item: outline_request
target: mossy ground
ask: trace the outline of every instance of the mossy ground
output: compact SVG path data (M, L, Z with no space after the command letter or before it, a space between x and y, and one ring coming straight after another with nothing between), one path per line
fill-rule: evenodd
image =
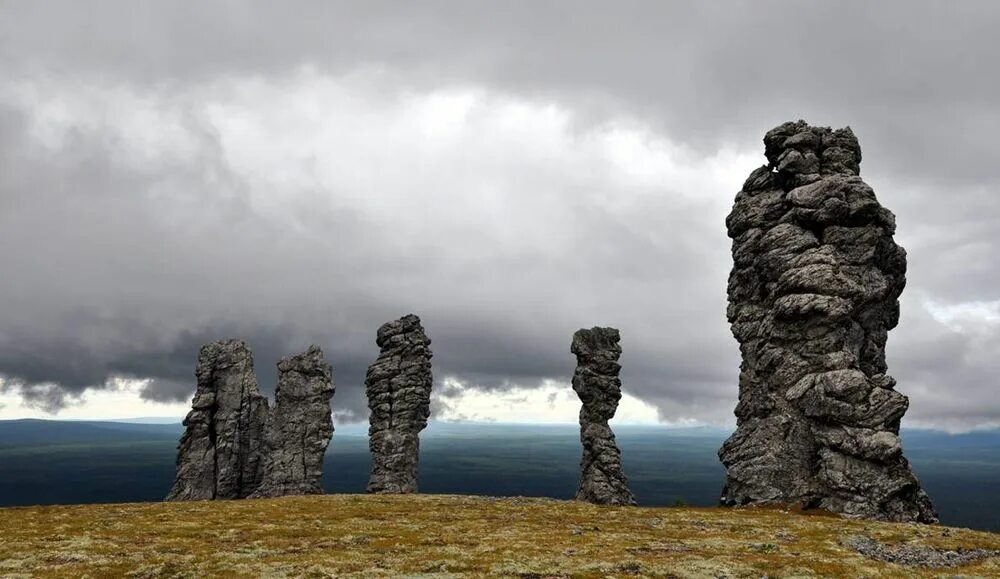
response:
M992 557L963 567L935 570L910 568L868 560L840 543L849 536L866 535L889 544L907 541L936 547L1000 549L1000 535L946 527L848 520L832 516L806 515L775 509L601 507L582 503L541 499L427 495L390 496L331 495L236 501L52 506L0 509L0 577L323 577L463 577L467 576L546 577L817 577L1000 576L1000 560Z

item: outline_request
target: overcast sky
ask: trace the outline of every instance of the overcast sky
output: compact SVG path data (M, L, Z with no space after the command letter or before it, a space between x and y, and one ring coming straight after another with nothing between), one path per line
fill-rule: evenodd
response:
M200 344L229 336L249 341L263 390L272 391L277 358L318 343L334 366L337 421L366 420L363 373L376 354L375 331L381 323L411 312L420 315L433 342L437 419L573 421L580 405L568 385L575 361L568 348L575 329L609 324L622 329L624 401L619 421L730 424L737 394L738 348L725 320L726 279L731 263L724 219L746 175L763 162L763 132L788 119L854 129L863 147L862 175L898 218L897 241L910 252L901 323L888 337L888 366L912 404L904 424L957 430L1000 425L1000 267L1000 172L997 138L1000 133L1000 4L993 2L465 2L104 2L0 1L0 418L182 416L194 389L193 367Z

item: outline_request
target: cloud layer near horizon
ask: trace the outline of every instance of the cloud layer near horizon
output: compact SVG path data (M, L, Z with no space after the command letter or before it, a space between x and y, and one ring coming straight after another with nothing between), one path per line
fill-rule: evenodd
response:
M625 388L671 421L729 422L735 400L738 351L725 323L725 280L730 264L723 220L746 173L763 162L760 136L788 118L855 128L865 153L861 172L899 219L898 241L910 252L910 285L904 293L902 324L889 336L889 368L911 399L911 423L959 429L1000 423L1000 403L994 400L1000 325L996 251L1000 245L1000 207L990 196L999 183L991 140L1000 126L1000 82L981 71L1000 51L986 31L999 20L991 5L858 4L862 18L822 5L735 3L726 11L694 3L680 10L658 3L576 8L571 17L548 3L506 7L498 14L460 4L398 8L367 2L364 8L322 3L241 10L242 2L206 4L194 14L169 3L106 3L41 10L37 3L7 4L0 28L0 205L0 387L54 411L87 388L104 388L118 377L149 379L141 393L151 400L184 400L193 391L192 369L198 345L222 337L243 336L253 347L262 384L271 388L276 358L317 342L334 364L338 391L333 405L347 418L364 419L363 374L376 352L372 339L378 324L411 311L421 315L434 342L436 378L458 399L567 382L574 364L567 345L574 329L599 324L622 328Z

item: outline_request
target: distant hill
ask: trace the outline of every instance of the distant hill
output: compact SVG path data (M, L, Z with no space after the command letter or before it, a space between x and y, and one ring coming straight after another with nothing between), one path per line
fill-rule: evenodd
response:
M494 576L528 579L583 577L869 577L1000 576L1000 535L943 527L850 520L828 515L805 515L774 509L604 507L569 501L441 495L329 495L234 501L67 506L0 509L0 572L14 576L93 577L471 577Z

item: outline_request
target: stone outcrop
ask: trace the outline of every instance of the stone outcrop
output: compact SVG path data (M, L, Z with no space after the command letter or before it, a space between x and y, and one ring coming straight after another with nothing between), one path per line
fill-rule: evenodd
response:
M936 513L902 453L898 431L909 400L895 389L895 380L888 376L884 350L888 331L898 324L899 298L905 284L906 254L893 240L895 217L879 204L872 189L859 177L860 147L851 129L814 128L802 121L786 123L768 132L764 139L767 164L751 172L727 220L734 263L728 283L728 318L742 354L736 431L718 452L727 472L722 501L728 504L793 503L855 516L898 521L936 522Z
M260 484L262 471L262 449L268 410L267 399L260 394L254 372L251 352L243 341L225 340L201 347L196 371L197 387L191 410L183 422L186 428L179 445L176 480L166 500L234 499L247 497Z
M251 497L268 497L305 494L322 494L321 480L324 455L333 433L330 402L335 390L331 365L327 363L320 348L313 345L306 352L281 359L278 363L278 378L275 395L275 405L268 418L265 443L263 481Z
M619 330L612 328L596 327L577 331L573 336L571 351L577 357L577 366L571 383L582 402L579 418L583 455L581 461L581 479L575 499L600 504L635 505L634 497L628 487L628 482L621 465L620 452L608 422L614 415L621 397L620 365L617 361L622 353Z
M419 451L419 433L426 427L429 414L429 401L432 384L430 340L426 335L417 316L411 314L385 324L378 329L376 342L381 351L375 362L369 367L365 383L370 413L369 444L372 456L372 470L367 490L371 493L409 493L417 491L417 467Z

